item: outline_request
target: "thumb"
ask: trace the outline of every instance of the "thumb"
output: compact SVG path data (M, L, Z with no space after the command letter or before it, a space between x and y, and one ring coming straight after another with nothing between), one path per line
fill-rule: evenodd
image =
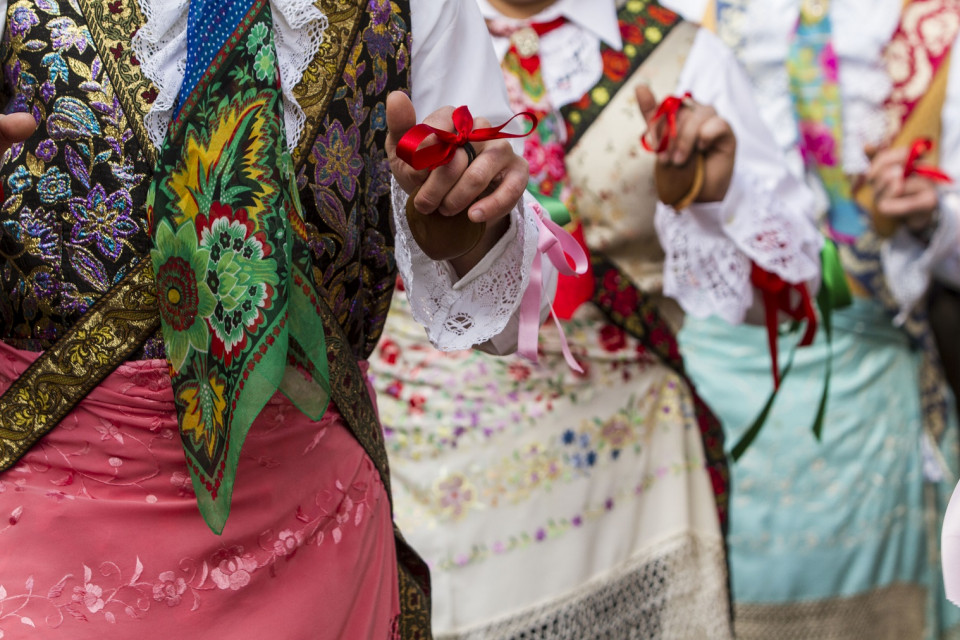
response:
M659 104L656 98L649 87L645 84L641 84L636 88L635 93L640 110L648 126L655 115L658 108Z
M37 123L32 115L28 113L15 113L7 115L0 116L0 145L4 148L8 147L13 144L24 141L31 136L37 127Z
M417 124L417 118L414 106L409 97L401 91L394 91L387 97L386 110L386 117L389 143L395 146L399 140L406 132Z

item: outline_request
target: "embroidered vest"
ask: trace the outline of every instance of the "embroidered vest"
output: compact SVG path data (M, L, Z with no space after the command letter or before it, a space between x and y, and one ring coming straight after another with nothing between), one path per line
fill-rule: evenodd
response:
M30 111L42 122L31 139L13 149L0 174L6 198L0 210L0 337L20 348L45 350L150 250L144 202L151 178L155 151L148 141L142 118L158 94L129 50L129 37L144 21L134 2L110 3L81 0L82 15L66 0L11 2L3 48L7 111ZM369 355L382 329L396 275L390 226L390 175L383 149L386 135L385 104L387 88L407 86L409 50L406 12L382 0L372 0L357 25L357 1L328 0L330 21L320 58L311 65L297 90L309 120L297 152L298 178L320 285L357 358ZM145 357L164 357L161 340L149 343ZM318 103L331 81L338 83L323 105Z
M648 84L657 96L663 97L674 92L677 80L693 43L698 28L653 2L628 2L618 11L624 46L621 53L603 44L604 71L601 80L578 101L561 109L568 126L567 169L577 211L583 223L585 238L589 247L604 254L622 270L640 290L657 298L658 306L676 329L683 314L675 302L662 297L664 257L654 226L657 197L653 179L655 156L640 149L638 141L647 128L635 99L634 90L641 83Z

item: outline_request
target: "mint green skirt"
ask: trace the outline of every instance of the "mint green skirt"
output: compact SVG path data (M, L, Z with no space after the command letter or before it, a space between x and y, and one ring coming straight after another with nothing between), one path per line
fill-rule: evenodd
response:
M923 445L918 376L920 357L876 304L860 300L835 316L832 384L822 441L815 440L811 428L823 387L827 350L822 330L813 346L797 351L795 364L760 435L739 462L733 463L729 549L738 638L940 638L960 623L960 611L944 599L938 561L939 522L956 479L957 421L953 412L938 448ZM679 338L689 372L699 391L725 424L728 446L732 446L754 420L773 388L765 328L727 325L721 321L688 319ZM781 339L781 362L785 361L797 337Z

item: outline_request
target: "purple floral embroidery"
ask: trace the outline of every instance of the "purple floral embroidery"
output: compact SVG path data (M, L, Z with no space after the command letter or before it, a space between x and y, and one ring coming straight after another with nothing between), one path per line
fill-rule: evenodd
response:
M66 17L53 20L49 24L51 29L52 43L55 50L60 51L74 46L79 53L84 53L87 46L92 40L88 30L85 28L80 28L72 18Z
M363 38L368 50L373 56L385 58L393 55L394 49L393 38L388 29L392 14L390 2L383 0L370 0L368 9L372 15L371 27L365 31Z
M38 146L36 152L37 157L45 162L51 162L58 152L57 144L52 139L44 139Z
M367 193L367 198L371 208L374 209L374 203L390 191L391 175L385 153L382 149L378 149L372 153L365 156L365 160L367 171L367 176L369 181Z
M72 241L80 245L88 245L95 243L100 253L111 260L118 260L123 248L122 239L130 237L137 232L138 227L131 217L132 201L128 192L119 190L108 196L102 186L97 183L86 198L72 198L68 206L76 221L71 234Z
M25 3L17 3L14 7L10 16L11 35L16 36L22 36L29 32L31 28L39 24L39 19L35 12Z
M26 245L32 253L38 254L45 260L56 260L59 256L59 248L60 240L54 215L39 208L34 212L25 207L21 212L19 218L21 235L18 239Z
M352 199L355 193L359 176L365 164L359 154L360 136L359 131L354 124L346 132L340 122L336 122L328 130L326 136L319 139L313 149L313 154L317 161L315 179L318 184L328 186L336 183L343 196L348 199Z

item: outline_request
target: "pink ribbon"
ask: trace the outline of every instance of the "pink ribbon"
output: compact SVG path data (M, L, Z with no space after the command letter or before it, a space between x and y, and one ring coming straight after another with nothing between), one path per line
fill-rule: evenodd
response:
M545 255L561 274L571 276L585 274L588 268L588 261L586 253L580 245L568 232L551 220L539 204L533 204L538 228L538 251L534 258L530 278L530 283L521 300L520 315L518 334L518 354L534 363L538 363L538 339L540 323L540 301L544 284L543 280L542 257ZM580 374L583 370L572 354L569 345L559 320L551 304L550 313L559 331L562 352L569 367Z

